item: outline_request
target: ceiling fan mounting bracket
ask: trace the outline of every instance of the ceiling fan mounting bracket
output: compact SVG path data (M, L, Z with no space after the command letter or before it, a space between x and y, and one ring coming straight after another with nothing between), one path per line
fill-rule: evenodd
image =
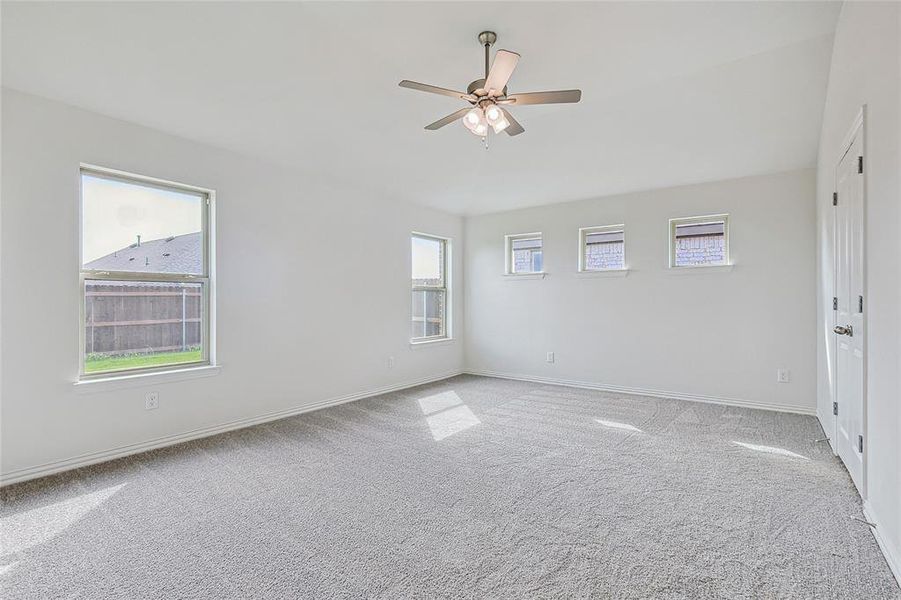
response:
M497 38L497 34L492 31L483 31L478 35L478 39L481 45L492 45L496 42Z

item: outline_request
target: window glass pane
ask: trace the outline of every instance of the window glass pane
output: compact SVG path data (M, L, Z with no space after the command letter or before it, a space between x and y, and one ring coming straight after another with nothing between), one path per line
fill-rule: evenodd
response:
M203 242L202 225L204 196L197 194L106 178L87 173L82 173L83 251L84 269L96 270L160 273L203 274Z
M203 340L203 283L138 282L88 280L85 285L85 374L160 366L201 361Z
M674 266L716 265L725 263L725 222L720 220L715 222L677 224L675 228L675 239L673 240Z
M624 232L620 231L601 231L589 232L585 233L584 262L584 269L589 271L619 269L624 269Z
M444 270L444 250L445 242L439 239L412 236L412 278L414 286L444 286L445 275Z
M411 338L419 338L445 336L445 312L446 292L442 290L413 290L412 295L412 323Z
M412 306L411 339L446 337L446 285L447 242L442 239L413 235L412 239Z
M513 239L511 245L512 257L511 264L513 273L520 273L541 272L543 269L543 263L542 242L541 238L531 238L527 239Z

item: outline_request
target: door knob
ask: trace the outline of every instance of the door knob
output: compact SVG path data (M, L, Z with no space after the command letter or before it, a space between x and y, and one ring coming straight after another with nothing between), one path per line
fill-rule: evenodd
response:
M846 326L835 326L833 330L835 334L842 335L853 336L853 328L850 324Z

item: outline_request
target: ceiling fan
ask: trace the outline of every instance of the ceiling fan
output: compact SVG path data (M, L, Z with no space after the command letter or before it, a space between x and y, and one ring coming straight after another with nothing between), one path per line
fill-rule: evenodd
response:
M521 56L517 53L502 49L497 51L493 63L489 70L489 49L497 40L496 32L484 31L477 38L484 47L485 55L485 77L469 83L466 93L412 81L404 80L399 83L401 87L458 98L467 101L471 106L463 108L426 126L425 130L436 130L462 118L465 127L475 135L484 138L488 135L489 127L497 134L504 132L511 136L523 133L524 129L505 107L509 105L521 105L567 103L578 103L581 98L581 89L507 94L507 84Z

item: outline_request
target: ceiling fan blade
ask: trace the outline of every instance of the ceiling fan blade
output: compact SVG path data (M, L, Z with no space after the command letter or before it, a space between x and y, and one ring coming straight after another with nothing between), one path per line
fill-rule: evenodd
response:
M412 81L406 80L402 80L398 85L405 88L458 98L468 100L473 97L466 93L439 87Z
M489 95L501 95L511 76L521 56L517 53L502 49L497 51L491 68L485 82L484 88L488 91Z
M539 92L520 93L509 95L506 99L511 99L515 101L515 105L549 104L558 103L576 103L580 101L581 97L581 90L576 89L574 90L566 90Z
M503 108L501 110L505 117L510 123L503 131L509 135L512 136L518 135L524 132L524 129L521 125L510 113L510 112Z
M426 130L436 130L442 127L462 118L466 113L472 109L471 107L466 107L455 112L437 121L430 124L425 127Z

